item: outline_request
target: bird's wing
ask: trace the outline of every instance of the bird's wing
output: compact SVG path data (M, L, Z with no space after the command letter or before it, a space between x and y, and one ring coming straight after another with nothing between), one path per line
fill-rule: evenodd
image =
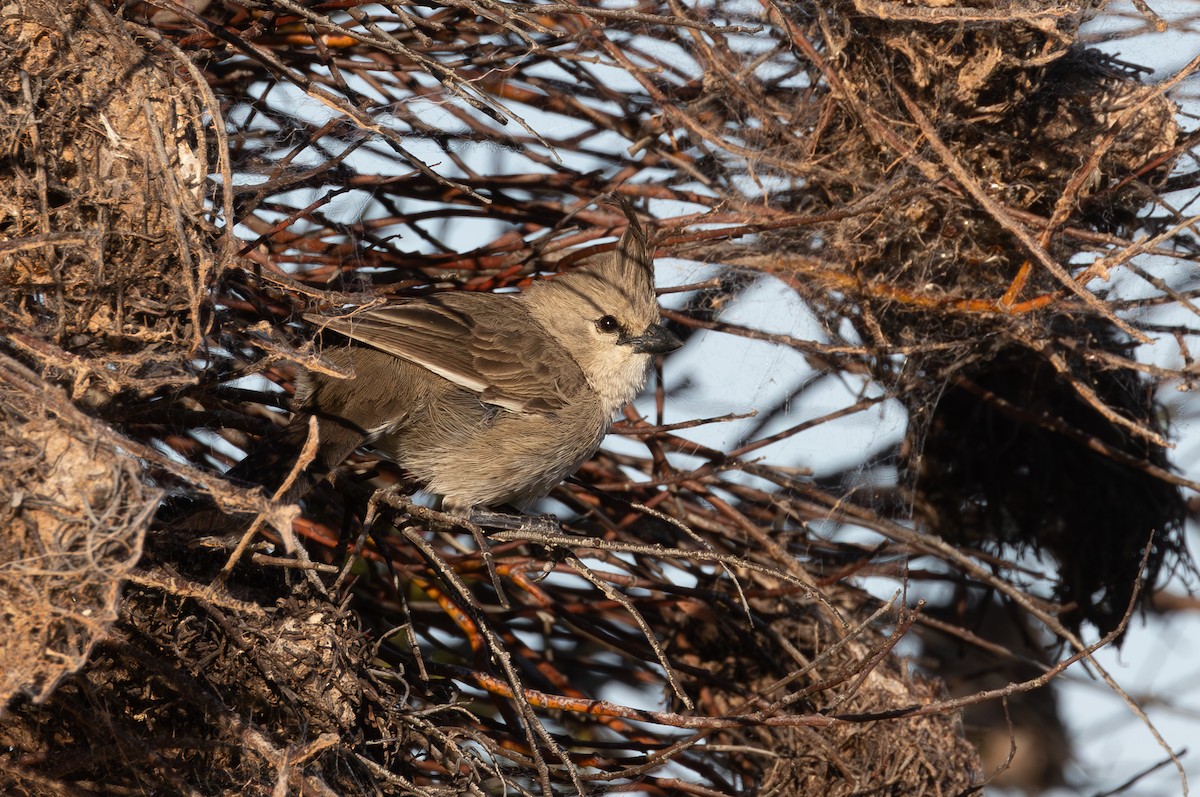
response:
M306 316L309 320L359 342L421 366L463 388L478 393L482 401L519 413L544 413L557 411L587 386L585 378L576 361L529 316L518 299L487 294L449 293L424 299L398 302L341 318Z

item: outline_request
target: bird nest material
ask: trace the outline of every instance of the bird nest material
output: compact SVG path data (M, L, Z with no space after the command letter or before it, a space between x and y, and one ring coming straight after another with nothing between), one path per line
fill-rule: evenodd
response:
M73 397L100 405L117 393L134 391L146 396L166 386L191 383L187 354L200 346L206 327L206 293L213 279L212 229L203 216L209 145L200 86L169 53L155 52L150 41L97 5L79 2L65 5L31 1L3 4L3 37L7 43L0 64L5 115L0 122L0 151L7 167L0 174L0 319L9 344L49 377L68 383Z
M797 3L605 6L474 4L72 3L66 11L28 0L3 5L0 142L11 168L0 180L0 281L5 377L72 403L29 405L30 390L0 394L12 426L2 483L71 507L67 552L90 537L95 508L113 507L124 531L101 589L87 570L78 590L102 599L61 670L22 674L0 729L4 789L45 794L138 790L419 794L582 793L962 794L985 780L956 712L993 694L951 700L893 652L921 611L860 592L859 576L983 585L1065 640L1076 660L1089 654L1078 633L1089 625L1118 636L1142 575L1152 579L1181 556L1182 479L1168 467L1153 387L1173 379L1192 385L1188 322L1165 328L1152 313L1158 306L1188 307L1186 278L1137 259L1195 260L1180 215L1156 197L1200 183L1177 162L1193 145L1162 85L1144 86L1138 70L1086 49L1078 34L1092 4ZM797 350L816 376L753 420L742 444L716 451L687 438L693 423L663 424L674 395L659 387L656 419L629 416L616 430L644 447L602 451L554 496L578 516L561 532L511 530L487 534L391 495L366 504L373 535L360 534L364 495L403 476L364 452L352 473L312 494L300 515L219 473L277 424L297 367L325 368L304 314L437 290L496 290L575 263L621 232L623 217L591 202L614 190L659 211L658 254L723 267L665 315L685 338L706 330ZM889 401L902 403L910 418L905 441L842 472L813 474L755 459L766 444ZM722 310L767 277L802 299L822 333L805 340L726 320ZM1113 541L1108 560L1079 559L1077 512L1098 493L1067 489L1067 481L1138 493L1154 511L1088 512L1089 533ZM860 399L826 417L791 419L787 408L824 380L859 380ZM1006 556L1017 546L1041 549L1058 560L1049 584L1029 591ZM1141 366L1132 345L1177 333L1188 365L1173 371ZM247 517L233 536L176 522L189 502ZM1150 287L1131 298L1105 286L1117 271ZM161 488L172 496L143 540L145 508ZM70 466L87 488L54 486L85 447L96 461ZM343 568L346 529L362 555ZM874 533L877 545L838 535L847 528ZM1026 491L1035 475L1053 501Z
M61 398L53 403L38 378L10 360L1 364L0 399L0 448L4 464L0 492L4 508L0 552L0 616L4 617L0 661L0 701L6 703L21 691L45 701L63 677L79 669L116 618L121 581L133 571L141 555L144 536L158 504L159 493L144 483L136 466L118 450L112 437L100 438L95 425Z

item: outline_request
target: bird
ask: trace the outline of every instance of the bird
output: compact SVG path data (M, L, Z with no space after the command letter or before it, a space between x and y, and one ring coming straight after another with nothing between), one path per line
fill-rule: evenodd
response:
M439 497L443 511L466 517L495 518L494 508L511 507L521 512L546 495L595 453L616 415L645 386L654 356L678 349L683 342L662 324L653 284L653 247L628 202L622 204L629 221L616 249L573 271L534 281L520 293L451 291L369 307L333 318L306 313L305 318L342 342L326 346L321 355L347 378L310 370L298 377L291 421L283 432L284 451L300 451L315 417L317 451L311 468L277 499L295 502L358 448L368 446L401 467L409 481ZM251 454L229 472L234 478L258 478L271 455Z

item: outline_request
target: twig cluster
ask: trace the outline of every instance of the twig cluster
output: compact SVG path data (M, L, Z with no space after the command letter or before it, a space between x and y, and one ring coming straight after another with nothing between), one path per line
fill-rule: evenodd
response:
M23 769L14 782L170 783L207 792L284 783L309 792L422 794L591 793L949 794L976 788L986 776L957 726L958 709L1032 690L1094 651L1080 629L1098 627L1104 645L1120 637L1140 590L1180 559L1185 480L1169 467L1156 387L1194 387L1196 218L1175 198L1200 186L1195 131L1180 129L1169 93L1198 63L1154 87L1133 67L1084 48L1079 30L1089 4L1014 2L977 9L874 2L545 4L476 0L423 4L214 0L208 3L78 4L57 33L68 41L99 25L189 88L173 116L160 113L167 90L135 103L141 121L116 132L156 190L98 234L93 225L106 196L63 171L71 131L51 114L54 81L3 86L40 124L0 133L22 165L3 275L5 351L71 389L138 459L144 479L257 523L251 536L183 527L162 511L103 654L44 707L13 720L29 747L84 743L97 729L82 713L55 720L82 693L97 695L117 747ZM638 455L604 450L553 496L577 516L562 527L488 532L375 488L403 484L403 474L364 453L295 513L216 473L280 422L297 367L326 369L303 314L440 290L503 290L611 247L625 220L595 199L617 192L657 217L659 255L723 267L664 315L685 338L707 330L801 353L812 375L755 417L732 450L708 449L688 437L694 426L748 418L663 423L672 395L659 384L654 419L630 414L616 430L645 447ZM1019 682L950 700L893 653L910 629L935 626L992 652L1002 649L900 597L929 582L1001 597L1071 649L1061 663L1041 662ZM894 401L909 414L905 440L840 472L815 474L757 458L770 444ZM804 301L820 333L803 339L724 319L723 310L764 279ZM790 417L789 408L836 380L859 386L855 402L817 417ZM1134 348L1148 341L1175 343L1175 364L1145 364ZM197 741L164 767L163 741L183 722ZM1046 552L1057 566L1039 581L1015 553ZM898 596L881 602L860 589L863 577L894 580ZM140 749L146 766L115 770ZM210 175L205 184L160 175Z

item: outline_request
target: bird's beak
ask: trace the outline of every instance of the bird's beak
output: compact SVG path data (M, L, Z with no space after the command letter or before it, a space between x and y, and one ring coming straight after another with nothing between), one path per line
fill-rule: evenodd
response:
M652 324L642 335L628 339L628 343L632 345L637 353L646 353L655 355L668 353L681 347L684 343L676 335L660 324Z

